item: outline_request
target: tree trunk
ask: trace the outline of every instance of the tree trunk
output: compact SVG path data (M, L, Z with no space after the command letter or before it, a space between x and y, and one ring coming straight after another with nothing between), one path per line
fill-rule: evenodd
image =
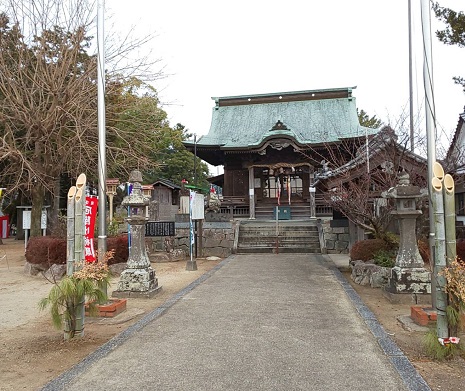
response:
M37 183L32 190L32 201L31 220L31 224L30 237L40 236L42 235L41 228L41 223L42 211L44 202L45 188L41 183Z

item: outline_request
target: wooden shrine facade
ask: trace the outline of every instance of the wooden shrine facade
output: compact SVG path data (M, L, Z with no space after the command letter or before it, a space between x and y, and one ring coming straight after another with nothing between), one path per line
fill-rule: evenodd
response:
M296 219L332 215L331 208L323 202L324 181L316 180L321 173L325 173L327 180L332 179L328 174L328 162L334 161L334 156L338 155L338 162L342 167L356 157L360 146L377 135L380 129L365 128L359 124L352 88L334 89L216 98L212 114L212 121L209 133L194 143L190 141L185 142L186 148L213 166L222 165L225 173L211 180L223 188L223 200L222 207L237 210L236 217L273 218L273 208L285 206L290 207L292 218Z

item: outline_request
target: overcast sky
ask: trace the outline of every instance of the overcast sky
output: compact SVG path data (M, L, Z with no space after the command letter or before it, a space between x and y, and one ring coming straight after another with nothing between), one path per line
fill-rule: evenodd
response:
M395 126L399 117L409 109L407 0L323 0L246 0L224 1L202 0L171 0L150 2L146 0L106 0L107 13L123 32L134 24L139 33L153 32L158 35L152 43L153 54L161 59L167 77L154 83L172 125L180 122L197 135L208 134L213 104L212 97L358 86L353 93L357 100L357 107ZM451 135L455 130L459 114L464 111L465 95L460 86L453 84L452 76L465 76L465 49L443 45L433 36L434 93L438 127ZM415 110L424 118L423 97L420 1L412 0L414 36L414 92ZM465 9L464 0L442 0L441 4L459 11ZM432 15L432 32L442 27Z

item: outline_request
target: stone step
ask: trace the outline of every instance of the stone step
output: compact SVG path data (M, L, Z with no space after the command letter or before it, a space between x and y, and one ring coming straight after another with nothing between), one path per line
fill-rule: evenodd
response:
M247 237L245 238L240 238L238 243L243 244L253 244L270 243L274 243L278 240L281 244L288 244L301 243L305 245L308 244L315 244L319 245L320 241L318 237L312 238L284 238L280 237L276 240L276 237L264 237L260 238L252 237Z
M278 235L283 236L318 236L318 230L280 230L278 231ZM260 237L265 236L276 236L277 233L276 230L270 230L265 229L261 230L240 230L240 235L249 236L253 236L255 235Z
M279 247L277 251L275 247L257 247L239 247L237 251L239 254L262 253L316 253L320 253L321 251L319 247L312 248L308 247Z
M279 224L277 228L279 232L318 232L318 227L295 226L293 227ZM243 232L276 232L276 225L266 225L262 226L241 226L240 231Z
M321 252L318 229L314 221L279 221L277 226L275 221L271 220L266 222L262 221L253 221L241 222L239 229L238 248L237 253L271 253L276 252L276 245L279 252L310 253L317 253ZM278 227L278 237L276 237L276 230Z

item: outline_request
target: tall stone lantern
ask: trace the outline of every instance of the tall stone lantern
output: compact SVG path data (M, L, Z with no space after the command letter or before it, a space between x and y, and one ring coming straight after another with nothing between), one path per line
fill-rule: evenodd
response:
M118 283L117 290L113 292L113 296L118 297L145 297L149 298L156 294L161 288L155 275L155 270L152 269L151 264L146 252L145 241L145 227L147 220L145 210L150 200L142 194L142 176L140 171L135 170L130 173L129 182L133 184L133 188L132 193L123 199L122 205L129 207L129 216L126 220L129 225L129 230L131 237L131 242L126 269L122 272Z
M431 273L424 267L424 263L418 249L416 235L416 220L423 213L416 209L416 201L427 196L419 187L410 184L409 174L405 172L399 175L398 185L383 193L384 198L393 198L396 202L396 209L390 213L398 219L400 235L400 243L395 265L391 270L391 274L388 284L385 288L385 291L393 294L411 294L415 296L412 300L414 302L420 302L420 295L431 294Z

